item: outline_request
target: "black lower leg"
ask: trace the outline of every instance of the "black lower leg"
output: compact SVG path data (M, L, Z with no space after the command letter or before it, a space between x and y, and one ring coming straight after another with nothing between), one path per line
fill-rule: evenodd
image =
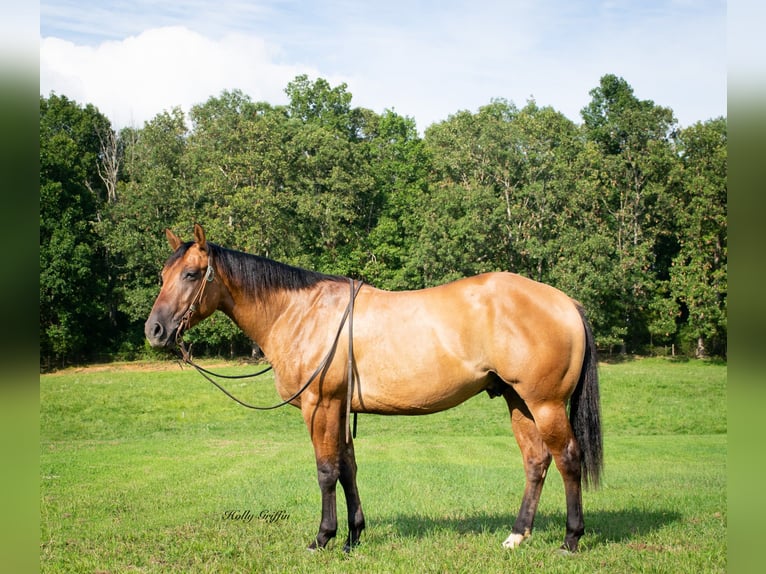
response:
M579 540L584 533L584 523L582 511L581 493L578 487L575 492L570 492L567 488L567 510L566 533L564 542L561 548L574 553L578 550Z
M576 444L573 440L561 456L561 473L564 481L567 509L566 532L565 539L561 549L575 553L578 549L579 540L584 533L584 523L582 507L581 474L580 455Z
M330 540L335 537L337 530L336 497L336 486L339 475L338 467L330 463L317 463L318 475L318 480L322 498L322 515L318 533L315 539L309 546L310 549L324 548Z
M347 503L348 521L349 530L348 535L344 549L347 552L359 544L361 534L365 526L365 522L356 482L356 471L357 469L353 450L353 446L350 442L346 447L341 461L340 472L340 481L344 491Z
M525 537L530 535L534 525L534 521L540 498L546 475L551 458L548 454L544 459L538 462L527 461L526 468L526 473L527 477L525 489L519 512L512 528L512 533L521 535Z

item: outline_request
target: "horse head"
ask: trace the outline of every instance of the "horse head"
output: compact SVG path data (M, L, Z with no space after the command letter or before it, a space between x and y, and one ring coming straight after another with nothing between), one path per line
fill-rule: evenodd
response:
M183 332L210 315L217 309L221 296L221 283L217 280L213 265L212 246L206 241L204 229L196 223L194 229L194 241L185 243L168 228L165 233L173 253L166 262L161 273L162 287L145 324L145 335L153 347L171 346L179 340Z

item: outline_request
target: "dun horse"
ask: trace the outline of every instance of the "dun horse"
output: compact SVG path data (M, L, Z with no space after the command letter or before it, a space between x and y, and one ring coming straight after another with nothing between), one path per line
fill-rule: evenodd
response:
M183 242L170 230L165 231L173 253L162 269L163 285L144 328L152 346L173 346L187 329L220 309L262 348L273 367L278 394L301 411L314 446L322 506L320 528L309 548L322 548L337 534L336 485L339 480L347 500L348 530L345 551L358 544L365 523L356 481L357 470L353 442L347 431L350 412L389 415L427 414L449 409L486 390L490 397L502 396L508 404L513 432L522 454L527 478L520 509L504 547L514 548L530 536L548 466L553 459L563 479L566 498L566 535L561 549L575 552L584 529L580 480L597 487L602 467L602 443L596 358L593 336L581 305L557 289L510 273L489 273L422 290L389 293L347 278L321 274L208 243L203 228L195 224L193 241Z

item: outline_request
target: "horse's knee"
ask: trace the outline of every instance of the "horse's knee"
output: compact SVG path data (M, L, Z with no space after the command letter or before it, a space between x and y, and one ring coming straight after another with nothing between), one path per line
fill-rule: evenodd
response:
M323 492L328 489L334 489L340 477L340 473L338 465L328 462L322 462L317 464L317 477L320 488Z

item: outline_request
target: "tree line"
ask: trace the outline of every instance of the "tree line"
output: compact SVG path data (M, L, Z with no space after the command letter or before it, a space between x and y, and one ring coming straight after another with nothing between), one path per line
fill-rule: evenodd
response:
M385 289L419 289L486 271L509 270L558 287L585 304L600 348L608 352L725 355L727 330L727 119L715 118L680 128L670 109L637 97L623 78L606 74L592 91L579 124L532 100L521 107L499 98L473 112L460 111L418 133L414 120L388 109L380 114L353 105L348 87L300 75L287 85L288 105L255 102L239 90L227 91L193 107L186 117L179 107L162 112L143 125L115 131L96 107L55 94L40 98L40 368L111 358L130 359L151 353L144 342L143 324L158 290L158 272L169 254L163 231L168 226L184 237L198 221L215 243L307 268L355 277ZM235 355L251 353L252 345L224 315L218 314L189 332L198 353Z

